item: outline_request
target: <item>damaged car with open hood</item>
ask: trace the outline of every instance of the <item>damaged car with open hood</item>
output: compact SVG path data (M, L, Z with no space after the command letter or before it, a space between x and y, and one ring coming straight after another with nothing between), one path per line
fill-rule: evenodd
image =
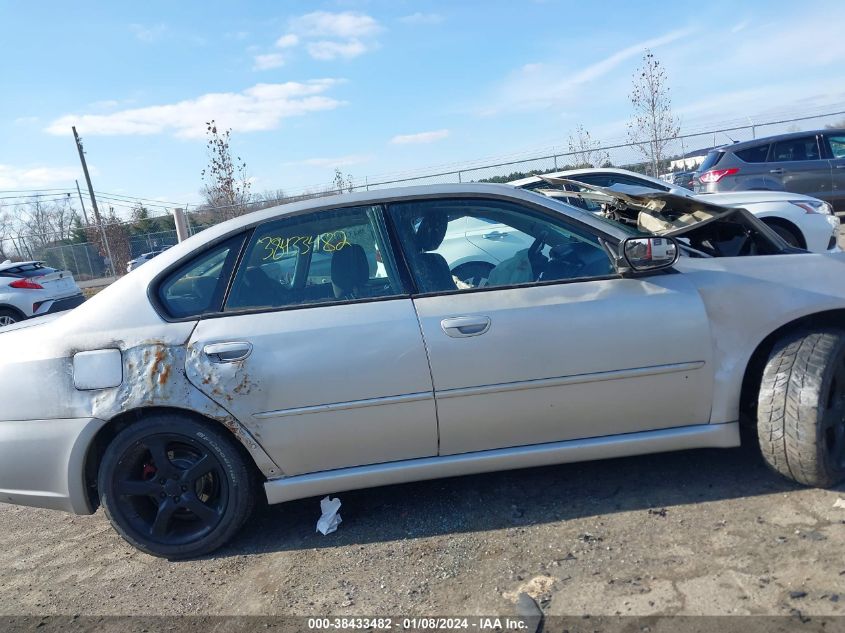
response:
M597 214L549 196L504 185L464 184L413 187L330 196L267 209L208 228L145 264L70 313L30 320L0 329L0 501L88 514L102 506L113 526L128 542L150 554L177 559L207 554L230 541L247 520L260 495L274 503L361 488L458 475L667 451L739 445L741 421L756 427L762 454L775 472L806 485L829 487L845 478L845 253L815 254L790 247L746 211L665 197L586 191L603 205ZM495 252L483 274L460 280L440 252L447 234L464 227L464 240L451 239L450 249Z

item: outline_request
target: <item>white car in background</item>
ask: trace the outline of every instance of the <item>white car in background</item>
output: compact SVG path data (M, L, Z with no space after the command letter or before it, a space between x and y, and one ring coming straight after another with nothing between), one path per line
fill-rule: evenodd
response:
M42 261L14 262L8 260L0 264L0 327L8 326L28 318L69 310L76 307L85 301L83 294L70 271L61 271L48 267Z
M745 191L725 193L696 194L687 189L631 171L617 168L585 168L557 172L543 175L549 177L564 178L600 187L611 188L624 193L641 193L643 189L656 190L686 197L700 197L711 203L729 207L744 208L759 218L790 245L817 253L840 252L837 242L840 223L830 204L809 196L788 192L766 191ZM513 186L530 190L550 187L539 175L509 182ZM594 211L599 210L600 204L571 197L567 202Z
M169 248L169 246L164 248L155 250L148 253L141 254L136 258L129 261L126 269L127 273L131 272L142 265L149 261Z

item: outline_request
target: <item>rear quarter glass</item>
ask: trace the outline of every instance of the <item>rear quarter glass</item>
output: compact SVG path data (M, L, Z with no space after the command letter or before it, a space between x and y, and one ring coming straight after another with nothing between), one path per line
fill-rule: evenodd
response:
M719 163L724 156L725 152L720 150L711 150L707 155L699 168L699 172L704 172L712 168Z
M761 163L765 162L768 154L769 146L768 144L759 146L751 147L735 152L735 154L741 161L748 163Z

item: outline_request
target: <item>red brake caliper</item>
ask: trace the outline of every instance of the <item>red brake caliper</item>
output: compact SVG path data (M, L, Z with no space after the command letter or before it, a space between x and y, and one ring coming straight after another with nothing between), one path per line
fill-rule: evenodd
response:
M154 465L149 463L145 463L143 467L142 474L142 479L147 480L152 479L155 475L158 469Z

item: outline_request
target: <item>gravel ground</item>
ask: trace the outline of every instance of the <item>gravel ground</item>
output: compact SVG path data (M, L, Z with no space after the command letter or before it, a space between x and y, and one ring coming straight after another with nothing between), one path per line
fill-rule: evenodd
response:
M834 507L845 492L802 489L769 472L752 446L744 449L695 451L450 479L341 494L343 522L337 532L325 537L315 533L320 501L311 499L263 509L231 546L206 559L175 563L153 558L133 550L111 530L102 512L90 518L76 516L0 504L0 614L168 615L181 614L276 615L417 615L514 613L516 595L523 590L534 596L547 614L714 614L845 615L845 509Z

